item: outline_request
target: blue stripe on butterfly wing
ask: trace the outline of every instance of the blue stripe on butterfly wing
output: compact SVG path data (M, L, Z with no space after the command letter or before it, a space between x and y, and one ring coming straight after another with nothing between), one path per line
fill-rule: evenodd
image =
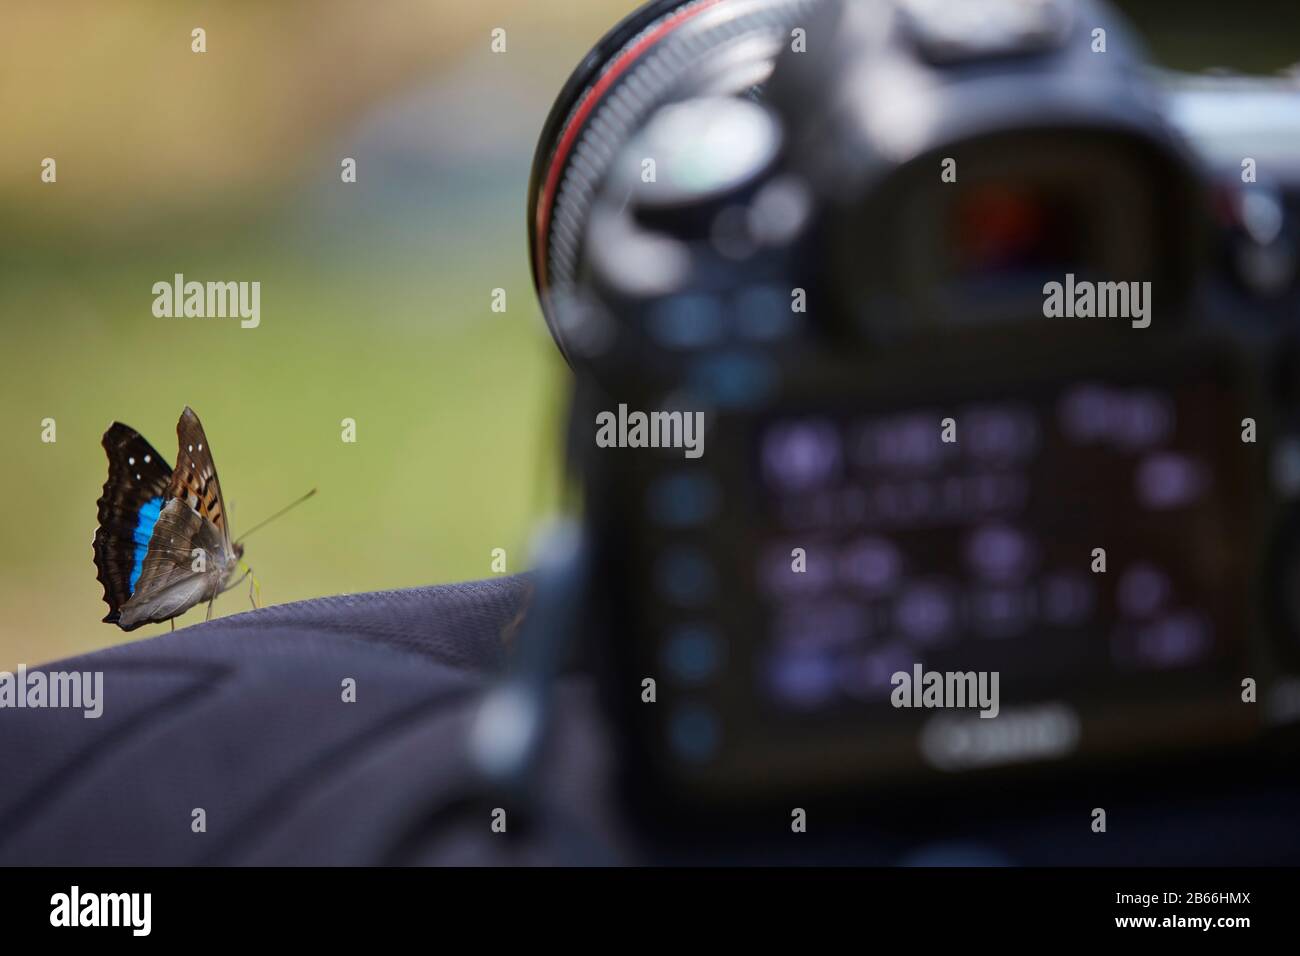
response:
M135 546L135 560L129 583L130 590L133 595L143 568L143 564L154 527L158 521L164 502L164 497L155 497L144 503L141 507L137 517L137 524L133 534Z

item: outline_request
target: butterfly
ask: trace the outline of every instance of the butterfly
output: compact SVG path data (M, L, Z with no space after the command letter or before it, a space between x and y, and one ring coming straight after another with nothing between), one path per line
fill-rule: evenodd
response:
M94 538L94 558L109 613L102 620L129 631L148 623L170 620L202 602L208 602L208 616L216 596L238 584L236 573L252 574L242 563L243 545L231 539L226 510L208 439L196 414L187 405L177 423L178 453L174 470L134 428L114 421L101 440L109 461L108 476L98 503L98 526Z

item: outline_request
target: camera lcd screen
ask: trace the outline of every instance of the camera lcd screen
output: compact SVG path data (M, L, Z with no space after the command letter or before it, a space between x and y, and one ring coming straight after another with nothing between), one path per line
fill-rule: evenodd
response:
M1240 425L1228 389L1212 377L1180 382L1077 380L1014 396L861 410L804 411L768 419L755 430L759 523L765 535L751 557L758 603L750 720L763 727L763 764L784 745L792 759L828 765L858 758L878 773L920 764L943 770L1050 759L1212 738L1233 698L1241 661L1249 546L1242 533L1246 491ZM997 673L997 719L983 720L977 708L929 710L897 706L895 674Z

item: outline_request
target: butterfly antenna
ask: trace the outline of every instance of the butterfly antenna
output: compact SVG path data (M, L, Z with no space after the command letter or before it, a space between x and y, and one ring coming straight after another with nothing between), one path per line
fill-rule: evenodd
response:
M249 536L256 531L282 516L286 513L315 495L318 489L314 488L303 496L283 508L258 524L241 536L236 543L241 543Z

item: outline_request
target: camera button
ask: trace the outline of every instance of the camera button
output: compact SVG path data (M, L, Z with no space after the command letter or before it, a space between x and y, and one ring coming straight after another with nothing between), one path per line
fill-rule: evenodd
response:
M700 625L688 625L677 629L669 638L662 651L664 664L678 681L688 684L696 684L704 682L715 676L720 667L722 659L722 643L712 628Z
M654 482L647 495L647 507L653 521L663 526L678 528L697 526L704 524L716 515L721 499L719 487L715 481L704 475L688 473L679 473L660 478Z
M705 398L720 406L734 408L759 404L771 394L777 383L777 371L774 362L761 356L732 353L701 358L690 369L690 384Z
M699 706L691 705L678 708L671 717L669 727L670 743L674 752L683 759L700 762L709 760L716 755L721 743L721 728L717 717L709 710Z
M799 315L792 310L789 291L770 285L749 286L737 292L732 303L732 317L739 336L744 339L759 342L768 342L791 338L797 330Z
M718 344L725 334L722 306L716 297L702 294L673 296L653 302L649 307L645 322L648 334L660 347L683 350L702 348Z
M658 563L657 576L660 593L672 603L681 606L696 606L711 599L716 588L717 576L714 566L700 550L695 548L675 548L662 554Z

